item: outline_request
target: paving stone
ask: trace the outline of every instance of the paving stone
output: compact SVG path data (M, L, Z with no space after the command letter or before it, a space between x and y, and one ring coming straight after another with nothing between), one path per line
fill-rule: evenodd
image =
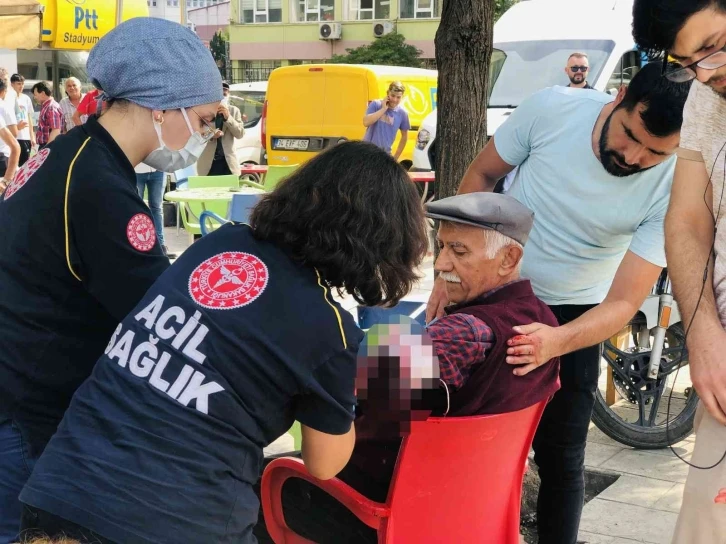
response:
M677 518L675 513L660 511L638 506L621 503L595 498L584 507L580 527L581 531L653 544L670 544Z
M685 483L688 470L688 466L677 458L654 454L646 451L642 451L625 449L603 463L599 468L609 470L677 483Z
M592 533L584 531L580 531L578 537L578 542L581 542L585 544L632 544L636 542L644 542L641 540L635 540Z
M676 513L680 512L683 496L684 488L684 484L677 484L672 488L652 506L654 509L663 510Z
M679 484L634 475L624 474L615 482L601 493L598 498L645 507L653 507L660 500L666 496L669 491Z
M586 446L585 459L585 466L592 467L598 467L626 448L623 446L613 446L601 444L593 442L588 442Z

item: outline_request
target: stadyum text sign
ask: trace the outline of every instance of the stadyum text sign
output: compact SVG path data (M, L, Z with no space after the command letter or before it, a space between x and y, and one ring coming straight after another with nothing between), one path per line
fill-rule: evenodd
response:
M116 26L117 2L114 0L40 0L45 6L43 21L43 41L55 49L90 50L100 38ZM148 7L145 0L123 0L123 20L141 16L148 16Z

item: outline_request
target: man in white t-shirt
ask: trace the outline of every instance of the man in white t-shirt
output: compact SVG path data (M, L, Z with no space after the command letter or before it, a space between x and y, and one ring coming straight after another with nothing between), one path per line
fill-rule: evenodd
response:
M36 144L33 126L33 114L34 110L31 98L23 92L25 79L21 74L16 73L12 75L10 79L12 89L17 93L16 110L16 115L18 122L18 134L17 139L21 149L19 164L21 167L29 159L32 148Z
M2 119L2 130L8 134L9 138L3 136L0 140L0 175L11 180L18 166L20 152L20 148L15 138L17 134L17 122L13 110L9 108L5 101L9 84L8 80L0 78L0 119Z
M668 267L674 291L688 334L687 340L690 377L702 402L696 418L696 440L673 544L723 544L726 540L726 422L726 250L726 201L723 197L726 187L726 0L694 0L688 1L636 0L634 4L633 32L635 41L642 50L659 55L666 51L679 65L668 65L664 75L673 82L694 80L684 109L681 139L670 204L665 226Z

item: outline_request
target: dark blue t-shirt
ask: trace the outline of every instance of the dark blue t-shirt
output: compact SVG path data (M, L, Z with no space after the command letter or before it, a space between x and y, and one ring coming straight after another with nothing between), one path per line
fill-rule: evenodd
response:
M0 199L0 384L0 420L11 419L20 430L33 458L39 455L56 429L76 390L90 374L116 325L139 301L154 282L170 266L157 239L148 207L138 195L134 169L118 145L95 118L58 138L25 163Z
M251 486L260 478L262 448L287 431L295 420L324 433L345 434L353 419L356 354L362 335L350 315L339 307L316 270L291 261L278 247L256 240L247 225L230 224L196 242L165 272L118 327L89 379L82 385L22 493L21 501L65 518L120 543L255 542L251 532L257 518L258 504Z

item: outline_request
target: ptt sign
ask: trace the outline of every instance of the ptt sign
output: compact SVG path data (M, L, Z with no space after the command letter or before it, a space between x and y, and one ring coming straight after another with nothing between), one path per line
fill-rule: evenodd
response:
M119 0L40 0L45 7L43 22L43 40L49 43L53 49L90 50L100 38L111 30L116 25ZM123 0L123 21L135 17L148 16L148 6L146 0Z
M85 21L85 28L89 30L98 30L97 22L98 20L98 15L95 9L87 9L77 6L74 9L74 26L77 31Z

